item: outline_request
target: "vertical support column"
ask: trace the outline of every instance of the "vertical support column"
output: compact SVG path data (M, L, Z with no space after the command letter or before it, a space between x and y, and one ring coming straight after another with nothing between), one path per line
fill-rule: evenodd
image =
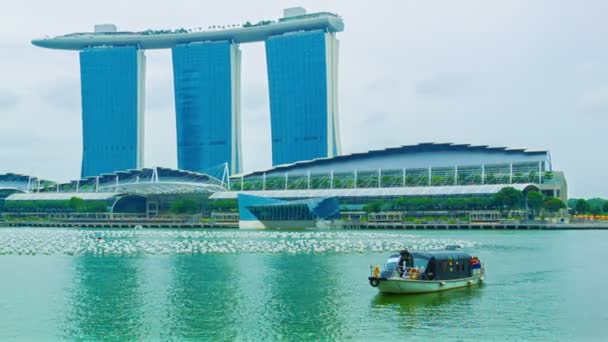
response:
M403 168L402 171L402 187L406 187L407 181L406 183L406 179L407 175L406 168Z
M239 190L243 191L244 187L244 176L242 176L241 179L241 189Z
M485 164L482 164L481 169L482 167L481 181L483 186L485 183Z
M355 189L357 188L358 176L358 172L355 168L354 173L354 184L353 188Z
M510 165L509 182L509 184L513 184L513 164L511 161Z
M455 170L454 179L454 185L457 186L458 184L458 167L456 164L454 170Z
M330 189L333 189L334 177L334 172L332 169L330 172Z
M79 190L79 186L80 180L77 180L76 183L76 191L78 194Z
M378 188L381 188L382 186L381 178L382 176L381 170L379 167L378 172L378 180L377 185L378 183Z
M428 185L429 187L432 186L432 169L429 165L428 172Z
M307 189L310 190L311 180L311 173L309 170L307 173Z
M538 163L539 172L538 170L539 178L538 176L539 184L542 184L542 163L540 160Z
M158 169L156 166L153 170L153 171L151 179L151 183L157 183L159 182Z
M266 174L264 171L263 176L262 180L263 178L263 190L266 190Z

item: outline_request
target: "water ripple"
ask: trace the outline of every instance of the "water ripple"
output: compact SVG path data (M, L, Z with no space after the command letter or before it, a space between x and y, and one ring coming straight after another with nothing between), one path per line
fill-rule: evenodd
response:
M230 230L220 231L198 230L194 231L156 230L111 230L25 229L0 229L0 255L157 255L238 254L242 253L285 254L318 254L382 253L405 249L419 250L432 249L442 249L449 245L459 245L463 247L472 247L477 244L468 240L437 238L425 238L399 233L375 232L311 231L297 232L247 231Z

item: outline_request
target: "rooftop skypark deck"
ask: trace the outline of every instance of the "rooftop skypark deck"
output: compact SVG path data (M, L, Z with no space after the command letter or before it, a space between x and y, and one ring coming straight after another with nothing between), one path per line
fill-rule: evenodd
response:
M209 30L189 30L185 29L171 30L148 30L140 32L100 32L74 33L51 38L36 39L32 40L32 44L43 48L70 50L81 50L92 47L107 46L137 46L142 49L158 49L171 48L179 44L208 41L232 41L236 43L243 43L263 41L268 37L293 32L324 29L329 32L340 32L344 30L344 24L341 17L332 13L322 12L282 18L276 21L264 21L254 24L248 22L240 26L233 25L223 26L218 29L213 29L219 26L211 26Z

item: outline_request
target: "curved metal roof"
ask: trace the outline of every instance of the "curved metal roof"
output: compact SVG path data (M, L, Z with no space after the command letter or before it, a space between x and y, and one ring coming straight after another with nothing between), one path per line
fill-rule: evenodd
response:
M300 167L326 164L338 161L347 161L370 157L389 155L393 154L410 153L430 152L451 151L484 151L490 153L494 152L509 153L531 155L545 155L550 159L548 150L538 150L516 149L504 147L493 147L486 145L454 144L455 143L422 143L414 145L407 145L363 152L348 154L325 158L320 158L288 164L279 165L269 169L244 174L236 175L232 177L241 177L259 175L265 173L281 171L287 171Z
M195 193L209 193L228 190L227 177L221 180L206 174L160 167L150 168L134 169L122 171L76 180L44 189L44 194L68 194L72 197L90 193L104 193L149 195Z
M32 44L41 47L53 49L80 50L91 47L112 46L137 46L142 49L158 49L171 48L179 44L208 41L232 41L236 43L242 43L262 41L271 36L306 30L326 30L332 32L339 32L344 30L344 23L339 16L329 13L317 13L295 18L286 18L267 24L218 30L178 33L153 33L149 34L142 32L91 33L76 33L57 37L32 40Z
M234 191L216 192L209 197L212 199L236 199L239 194L243 194L261 197L276 198L304 198L327 197L388 197L411 196L454 196L477 195L489 195L497 193L505 187L512 187L519 190L523 190L530 187L538 189L538 185L531 183L523 184L505 184L483 185L451 186L408 187L382 188L339 189L290 190L243 191Z
M13 190L23 192L31 191L35 189L40 185L41 187L50 185L55 184L54 182L27 175L11 173L4 174L0 174L0 190Z

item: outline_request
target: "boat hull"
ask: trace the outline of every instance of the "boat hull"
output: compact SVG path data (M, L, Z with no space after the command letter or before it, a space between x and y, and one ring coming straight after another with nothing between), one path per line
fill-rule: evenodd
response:
M474 286L481 284L484 280L484 275L478 275L472 277L459 279L445 280L436 280L432 281L422 280L416 280L396 278L383 279L379 281L377 288L381 293L402 294L407 294L426 293L443 291L451 289Z

